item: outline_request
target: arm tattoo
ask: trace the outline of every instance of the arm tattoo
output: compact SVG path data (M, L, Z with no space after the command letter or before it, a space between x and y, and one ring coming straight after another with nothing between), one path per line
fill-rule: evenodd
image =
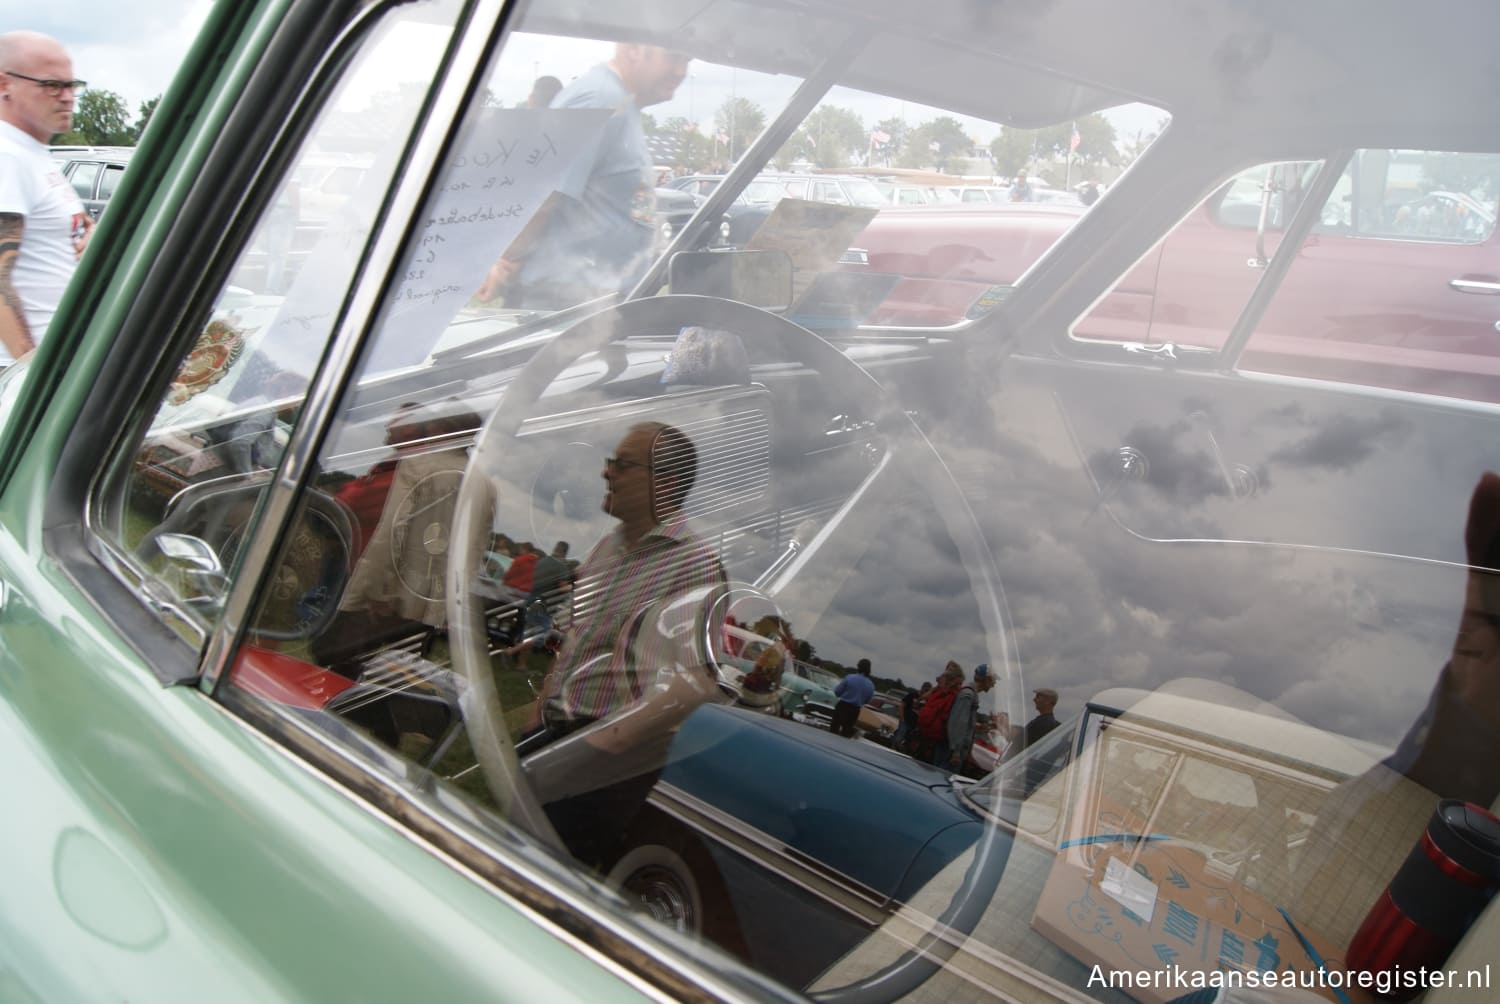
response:
M18 214L0 214L0 330L10 337L4 340L13 355L17 356L35 346L19 294L13 285L12 274L15 260L19 252L24 229L24 217ZM14 318L14 323L8 323L7 312Z

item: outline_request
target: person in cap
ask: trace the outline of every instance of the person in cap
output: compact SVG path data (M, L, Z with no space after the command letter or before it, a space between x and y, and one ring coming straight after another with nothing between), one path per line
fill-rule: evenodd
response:
M994 679L987 664L981 663L974 669L972 686L961 682L949 713L946 729L946 741L940 744L940 754L946 746L946 760L935 759L935 763L960 772L966 764L973 744L978 712L978 694L989 691L994 686ZM961 671L958 679L962 681Z
M1027 724L1025 732L1025 746L1030 746L1058 727L1059 723L1054 713L1058 698L1057 690L1048 687L1034 689L1034 705L1039 713Z

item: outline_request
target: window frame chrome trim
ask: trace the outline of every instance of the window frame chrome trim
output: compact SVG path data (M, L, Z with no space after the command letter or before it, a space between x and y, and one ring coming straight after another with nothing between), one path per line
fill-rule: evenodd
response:
M384 316L379 304L391 273L407 243L410 229L445 153L460 126L458 118L489 54L488 36L479 38L469 28L481 17L501 28L509 0L472 0L461 9L439 71L436 91L429 91L426 106L396 172L397 180L372 224L371 233L321 364L308 388L300 420L294 428L255 525L247 538L239 573L232 582L217 629L212 634L200 665L199 688L212 695L224 680L260 593L325 437L336 417L336 408L353 376L354 364L368 336ZM405 5L401 0L369 8L349 28L362 30L369 20ZM389 225L392 220L408 221L395 230ZM337 62L331 55L325 67Z

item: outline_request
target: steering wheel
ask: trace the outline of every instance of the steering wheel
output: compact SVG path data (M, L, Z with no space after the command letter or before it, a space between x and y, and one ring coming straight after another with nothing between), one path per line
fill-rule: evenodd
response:
M998 574L974 516L946 467L908 414L895 407L882 385L835 346L783 317L734 301L695 295L674 294L632 300L608 307L567 329L531 358L508 386L480 436L458 495L446 588L451 659L467 682L465 716L472 746L500 809L547 843L561 845L536 796L527 783L506 725L489 660L483 601L471 591L491 529L495 475L502 470L507 449L547 387L580 358L630 334L660 334L698 325L735 333L753 357L757 347L775 346L791 361L821 375L821 389L861 403L860 411L877 413L873 431L885 442L883 454L870 458L869 472L831 518L804 533L755 585L757 591L805 620L828 606L852 563L839 568L839 553L865 547L867 540L854 541L846 519L872 499L896 489L898 466L924 489L962 558L983 629L986 648L1007 702L1018 706L1021 686L1011 646ZM812 994L816 1000L839 1004L892 999L919 986L954 953L960 940L950 932L969 933L988 906L1008 859L1009 838L986 826L963 882L929 934L892 964L852 984ZM716 664L703 617L693 631L704 665Z

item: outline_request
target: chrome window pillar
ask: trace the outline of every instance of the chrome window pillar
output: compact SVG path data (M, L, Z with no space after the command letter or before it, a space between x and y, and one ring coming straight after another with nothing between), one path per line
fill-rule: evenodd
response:
M256 610L257 601L325 437L336 416L336 408L352 376L353 367L369 335L383 318L382 301L391 273L406 248L431 184L462 124L461 117L498 41L509 0L475 0L457 23L437 90L430 94L421 129L412 140L384 206L372 225L372 235L322 362L310 386L302 410L264 504L264 510L246 544L241 570L227 595L221 619L204 652L199 687L212 694L227 673L242 634ZM365 16L374 18L403 5L397 2L371 9Z

